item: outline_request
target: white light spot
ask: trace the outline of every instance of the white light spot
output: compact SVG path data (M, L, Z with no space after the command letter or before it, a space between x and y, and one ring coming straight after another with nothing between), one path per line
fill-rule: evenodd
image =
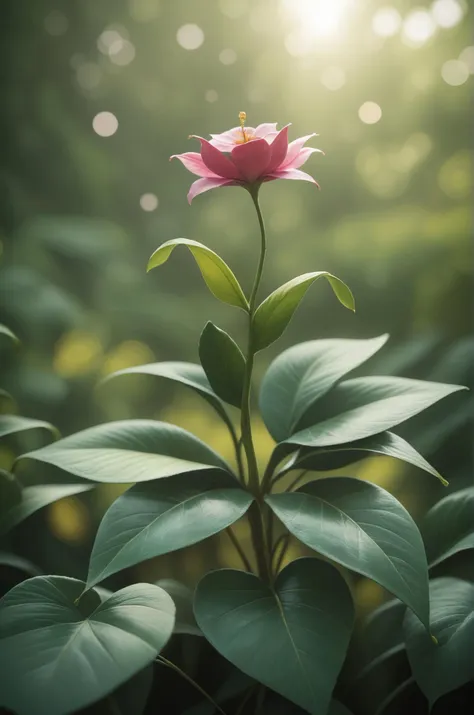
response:
M116 43L123 41L122 35L116 30L112 29L107 29L102 32L97 41L97 45L99 50L102 54L109 55L110 48Z
M205 92L205 100L210 103L215 103L218 99L218 95L217 91L213 89L210 89Z
M463 19L463 9L457 0L436 0L432 4L431 9L434 19L439 26L443 28L451 28L458 24Z
M420 46L427 42L432 37L436 30L436 24L431 14L426 10L421 7L410 12L405 19L403 25L403 31L404 41L411 46Z
M343 24L347 17L350 6L354 4L351 0L281 0L281 9L286 21L296 25L299 29L301 33L313 38L319 38L333 36L339 33Z
M402 23L402 19L400 14L396 8L389 6L379 8L373 17L372 22L372 28L374 33L381 37L388 37L396 35L400 28Z
M321 76L321 83L328 89L332 91L336 91L342 88L346 82L346 76L344 70L336 66L331 66L323 69Z
M68 28L69 24L68 20L64 14L58 11L54 11L48 14L44 20L44 26L47 32L51 35L55 36L59 36L65 34Z
M84 62L77 67L76 76L78 84L84 89L88 90L93 89L99 85L102 77L102 72L100 68L96 63L88 62Z
M244 15L248 9L248 0L219 0L219 4L221 12L226 16L231 19L236 19Z
M465 64L471 74L474 74L474 46L469 46L462 50L459 56L459 60Z
M469 77L469 70L465 63L459 60L449 60L443 64L441 71L442 79L448 84L452 86L459 86L465 83Z
M94 118L92 124L94 130L99 136L106 137L112 136L118 130L118 121L115 115L108 111L104 111L97 114Z
M204 34L201 28L195 24L185 24L179 28L176 35L178 44L186 50L194 50L200 47L204 41Z
M358 114L361 121L366 124L375 124L381 119L382 115L382 111L380 106L376 102L368 101L361 105L358 111Z
M115 64L121 66L125 66L131 63L135 57L135 47L129 40L125 40L121 39L115 41L109 48L109 56L111 61Z
M237 53L232 49L228 48L221 51L219 55L219 60L222 64L226 65L230 65L235 63L237 59Z
M157 196L151 193L145 193L140 198L140 206L144 211L151 212L157 209L159 202Z

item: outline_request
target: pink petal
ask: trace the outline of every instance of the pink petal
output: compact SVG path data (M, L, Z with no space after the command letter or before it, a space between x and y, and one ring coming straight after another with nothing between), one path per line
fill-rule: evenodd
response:
M251 183L265 174L271 158L271 148L265 139L256 139L234 147L231 153L232 159L239 171L245 181Z
M286 169L272 172L269 176L270 179L279 179L302 180L307 181L316 184L317 187L320 188L318 183L313 177L306 173L297 169Z
M186 168L192 173L198 176L212 178L210 177L218 178L217 175L209 170L204 163L200 154L196 152L188 152L183 154L170 156L170 160L175 158L179 159Z
M191 204L192 200L198 195L205 192L222 186L234 185L237 183L230 180L219 178L202 178L195 181L191 186L187 196L189 204Z
M211 134L211 139L210 144L220 150L230 152L239 140L242 141L243 138L241 126L235 127L227 131L220 134ZM247 126L246 131L249 133L253 133L256 131L252 128Z
M286 156L288 149L288 125L282 129L274 140L271 145L271 157L270 162L266 170L266 172L270 174L279 168Z
M291 169L297 169L304 164L311 155L316 152L323 153L321 150L308 147L304 147L306 148L301 149L294 159L288 162L287 157L279 168L280 170Z
M281 168L285 168L287 164L290 164L298 155L300 151L308 140L314 136L318 136L314 133L309 135L301 137L291 142L288 147L288 150L285 161Z
M277 131L276 126L277 128L277 123L265 123L257 126L255 130L253 130L256 137L261 138L266 138L270 134L275 134L276 136Z
M233 162L219 150L213 146L206 140L200 137L195 137L198 138L201 144L201 156L204 163L209 170L215 175L228 179L237 179L242 178L240 175L238 170Z

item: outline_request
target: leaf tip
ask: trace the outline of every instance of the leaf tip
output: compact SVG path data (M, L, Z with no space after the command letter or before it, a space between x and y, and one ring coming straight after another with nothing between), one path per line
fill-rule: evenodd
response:
M443 486L443 487L447 487L449 486L449 482L445 479L439 474L438 473L438 478Z
M439 645L438 639L432 634L430 634L430 637L434 645L437 646Z

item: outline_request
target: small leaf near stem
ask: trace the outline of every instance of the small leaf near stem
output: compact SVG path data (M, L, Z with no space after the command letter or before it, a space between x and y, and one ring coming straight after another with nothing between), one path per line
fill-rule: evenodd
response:
M216 711L222 715L226 715L225 711L217 704L210 694L206 692L203 688L186 673L182 670L175 664L159 654L155 660L159 663L168 667L178 673L186 680L196 689L212 704Z

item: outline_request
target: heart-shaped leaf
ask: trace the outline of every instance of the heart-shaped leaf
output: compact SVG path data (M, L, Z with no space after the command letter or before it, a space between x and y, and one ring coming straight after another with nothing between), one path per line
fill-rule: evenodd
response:
M184 474L165 480L138 484L128 490L115 501L106 513L100 525L93 548L89 567L88 588L114 573L140 562L196 543L220 531L236 521L245 513L253 500L252 495L241 488L236 480L226 473L208 471L195 474Z
M429 629L428 570L422 539L417 527L407 511L389 492L371 483L348 477L334 477L311 482L295 492L270 495L265 499L271 508L292 534L308 546L348 568L374 580L407 604L418 616L425 626Z
M273 589L250 573L228 569L208 573L197 586L194 608L198 625L211 643L220 653L245 673L299 705L314 715L326 712L334 685L345 656L353 624L353 606L349 590L344 580L334 567L317 559L302 558L292 562L278 575Z
M415 679L432 706L441 696L460 687L474 678L474 661L472 654L474 639L474 584L460 579L452 578L439 578L430 582L431 618L432 632L438 641L437 646L411 613L407 612L404 621L405 640L409 659Z
M105 696L146 666L164 646L172 633L174 618L174 605L168 594L156 586L148 584L135 584L113 594L103 603L94 591L88 592L74 605L84 588L84 583L75 579L56 576L39 576L21 583L10 591L0 602L0 704L22 715L45 713L49 715L63 715L76 711Z
M93 489L94 484L47 484L24 487L21 492L21 500L0 514L0 534L7 532L37 511L50 504L63 498L69 497Z
M396 377L373 376L351 379L338 384L322 399L306 412L298 425L299 431L286 441L295 444L316 447L320 447L350 442L383 432L419 413L450 394L467 388L460 386Z
M252 344L255 351L262 350L279 338L286 328L299 304L310 286L318 279L322 277L327 279L340 302L349 309L355 310L354 298L350 290L340 279L325 271L318 271L301 275L282 285L265 299L256 310L252 324Z
M0 437L6 436L34 429L44 429L52 433L56 438L58 435L58 431L54 426L47 422L30 418L14 415L0 415Z
M201 335L199 345L199 355L202 366L213 390L221 399L230 404L240 408L242 401L242 396L245 368L245 359L240 349L230 336L211 322L208 322Z
M339 469L370 455L379 455L392 457L413 465L435 476L447 487L448 483L433 466L428 463L409 443L399 436L388 431L358 441L339 446L327 447L314 450L307 447L300 449L292 462L284 469L303 469L317 471L328 471L334 469Z
M149 420L128 420L108 423L92 427L67 437L52 444L24 455L20 459L28 458L52 465L82 478L98 482L125 483L148 481L186 472L207 469L211 467L231 471L225 461L207 445L196 437L182 428L162 422Z
M469 549L474 549L474 487L469 487L453 493L438 502L426 515L422 530L427 552L429 565L433 567L457 553Z
M197 263L205 282L213 295L220 300L228 304L241 308L248 312L248 303L240 285L232 271L219 255L199 242L183 238L178 238L164 243L154 252L149 261L147 267L148 271L165 263L176 246L183 245L189 249Z
M339 379L366 361L386 344L388 333L376 338L365 340L335 339L317 340L302 343L285 350L271 364L265 375L260 392L260 409L266 426L275 441L280 442L291 436L299 421L310 406L328 392Z

